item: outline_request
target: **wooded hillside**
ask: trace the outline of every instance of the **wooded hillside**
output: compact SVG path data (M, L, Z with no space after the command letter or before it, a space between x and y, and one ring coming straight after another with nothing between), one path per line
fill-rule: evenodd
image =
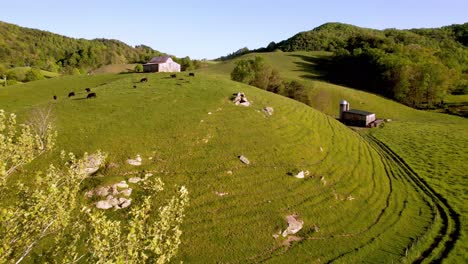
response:
M165 54L144 45L140 45L132 47L118 40L108 39L95 39L91 40L71 38L45 31L34 29L26 28L0 21L0 72L13 67L17 67L28 66L53 72L61 72L68 73L79 72L83 73L91 69L97 68L103 65L111 64L130 63L143 63L148 61L151 57Z
M299 33L289 39L276 43L272 42L265 48L254 50L258 52L266 52L278 50L287 52L296 51L332 51L334 55L331 60L316 61L317 66L324 74L324 78L328 81L381 94L413 107L433 107L437 105L442 106L445 95L452 93L457 94L468 94L468 23L437 28L401 30L396 29L376 30L338 23L327 23L309 31Z

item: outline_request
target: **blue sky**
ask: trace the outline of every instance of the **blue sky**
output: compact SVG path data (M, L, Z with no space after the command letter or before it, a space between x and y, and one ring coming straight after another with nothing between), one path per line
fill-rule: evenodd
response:
M273 41L277 42L286 39L299 32L312 29L326 22L340 22L378 29L391 28L406 28L437 27L468 22L468 0L395 0L391 1L375 0L359 0L351 1L325 0L321 1L313 0L217 0L180 0L176 1L144 0L82 0L78 1L54 0L0 0L0 20L22 26L41 29L72 37L89 39L98 38L111 38L120 40L130 45L145 44L155 49L181 57L186 56L199 59L206 58L210 59L225 55L245 46L251 49L262 47Z

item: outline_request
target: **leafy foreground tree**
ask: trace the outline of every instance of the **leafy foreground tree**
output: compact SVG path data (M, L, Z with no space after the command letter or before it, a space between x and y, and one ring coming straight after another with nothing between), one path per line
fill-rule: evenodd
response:
M37 134L30 131L38 131L30 125L16 125L16 116L12 114L8 116L0 109L0 255L0 263L19 263L31 256L35 249L40 248L41 260L51 263L73 263L77 262L90 263L168 263L174 256L179 248L181 232L180 225L183 221L185 208L188 203L188 190L184 187L180 188L177 195L171 198L167 204L157 209L153 208L153 197L163 190L163 183L159 178L147 183L143 188L154 196L145 197L140 205L134 205L129 213L131 220L125 223L107 218L104 212L82 206L80 196L81 183L87 178L85 167L89 156L85 153L83 158L79 159L72 153L66 154L62 150L61 157L63 164L58 167L51 164L45 173L38 172L32 184L22 183L20 178L13 188L6 186L14 180L8 178L21 166L27 164L54 146L56 135L50 123L46 126L45 133ZM104 160L107 155L99 151L92 155ZM6 194L10 189L18 190L13 199ZM14 203L4 202L15 199ZM83 243L88 245L84 250Z

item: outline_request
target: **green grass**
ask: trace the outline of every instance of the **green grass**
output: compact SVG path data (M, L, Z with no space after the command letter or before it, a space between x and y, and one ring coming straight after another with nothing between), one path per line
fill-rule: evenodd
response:
M16 73L16 74L20 76L24 76L30 69L31 71L31 67L16 67L10 70L11 71L12 71ZM40 70L40 73L46 78L51 78L60 76L60 74L58 73L42 70Z
M99 68L92 71L93 74L99 74L118 73L122 73L133 72L134 69L137 64L111 64L109 65L105 65Z
M445 102L448 103L468 103L468 94L464 94L466 95L447 95L445 99Z
M60 150L74 151L78 155L100 149L109 153L109 161L120 165L100 172L103 177L91 179L84 184L89 187L128 178L128 172L151 171L162 178L168 190L175 189L173 185L186 185L189 190L191 202L183 228L182 244L176 260L190 263L241 262L302 263L335 261L344 262L389 262L402 260L408 247L418 240L423 250L429 248L444 224L439 215L444 213L431 205L437 200L413 180L406 178L401 164L388 157L359 134L342 125L333 118L296 101L228 80L223 75L200 72L192 79L181 73L177 79L168 78L168 74L136 74L81 76L69 76L34 82L0 89L0 104L5 110L16 112L22 121L33 108L52 104L59 136L55 151L28 165L14 180L27 180L35 170L42 169L50 162L57 162ZM289 247L281 246L282 239L274 239L272 235L286 228L285 216L296 212L304 222L304 228L297 235L303 239ZM229 99L232 94L242 90L253 103L251 107L235 106ZM124 161L141 153L145 163L136 169ZM301 180L287 175L301 170L310 170L312 177ZM86 86L98 94L96 99L84 100ZM429 256L435 259L441 254L443 243L437 246ZM266 105L274 108L274 116L268 117L261 111ZM241 154L251 161L251 165L243 165L238 158ZM68 91L79 92L75 98L67 98ZM148 83L137 83L144 76L149 78ZM222 197L215 195L216 191L229 193ZM54 94L60 96L56 102L51 99ZM314 231L314 224L321 228L318 233Z
M264 57L268 64L277 69L285 79L295 79L303 83L309 91L311 106L332 117L338 117L338 104L341 99L345 99L350 102L351 108L355 108L375 112L378 118L392 119L392 123L387 123L384 128L368 130L371 134L387 145L401 157L438 193L442 195L460 216L462 229L454 250L451 251L448 262L459 262L468 259L466 252L468 241L468 208L466 204L468 189L466 172L468 168L466 162L468 155L466 151L468 139L468 121L464 118L412 109L393 101L380 96L321 81L321 74L317 69L317 64L320 59L326 59L331 53L315 52L303 52L283 53L276 52L272 53L249 54L242 58L258 55ZM234 64L231 60L218 66L205 69L203 71L228 78ZM452 103L466 102L466 96L447 96L446 101Z

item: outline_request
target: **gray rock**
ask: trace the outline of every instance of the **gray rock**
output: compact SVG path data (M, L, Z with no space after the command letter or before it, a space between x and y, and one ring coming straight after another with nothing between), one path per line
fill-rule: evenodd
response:
M131 199L127 199L122 203L120 204L120 208L125 208L130 206L131 204Z
M104 197L108 195L109 193L109 187L104 187L102 186L95 189L94 194L98 196Z
M302 220L298 220L297 217L297 215L288 215L286 218L286 219L288 223L288 227L282 234L283 237L287 237L289 235L295 234L301 230L303 226L304 222Z
M271 107L265 107L263 110L265 114L270 115L270 116L273 115L274 109Z
M113 195L118 195L119 194L119 190L118 190L116 185L115 184L111 186L112 194Z
M237 105L250 106L250 102L247 99L244 93L240 92L239 92L233 100L233 102Z
M242 162L248 165L250 164L250 162L245 156L241 155L239 158Z
M92 154L88 156L86 162L85 161L83 172L88 176L92 175L92 174L96 173L103 164L103 159L97 155Z
M125 189L129 187L127 183L125 182L127 181L122 181L118 183L114 185L114 186L118 188L121 188Z
M141 181L142 181L142 179L138 177L133 177L128 180L130 183L137 183Z
M116 206L120 204L120 203L119 199L115 198L111 198L113 199L108 200L108 202L110 205L115 207Z
M113 207L109 202L110 201L104 200L100 201L99 200L96 204L96 206L98 209L102 209L106 210L109 209Z
M296 178L303 179L304 177L304 171L300 171L297 175L293 176Z
M130 196L132 192L132 188L127 188L129 189L125 189L120 192L120 194L121 194L128 197L129 196Z
M127 163L133 166L140 166L142 163L142 159L140 155L138 154L135 159L129 159L128 158Z

